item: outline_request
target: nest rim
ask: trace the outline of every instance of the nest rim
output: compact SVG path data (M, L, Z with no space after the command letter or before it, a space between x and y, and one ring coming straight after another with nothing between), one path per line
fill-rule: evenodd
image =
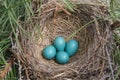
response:
M94 71L95 65L97 65L98 67L101 63L99 62L101 61L103 61L99 57L100 61L97 59L96 58L96 54L94 53L98 53L102 52L102 50L98 48L105 46L108 46L107 43L110 42L109 40L109 36L108 36L110 32L109 31L107 32L106 30L107 29L109 30L110 29L106 26L110 24L108 22L104 22L106 20L101 20L97 22L95 22L91 24L87 27L83 29L84 30L79 32L75 35L77 36L72 37L72 39L76 39L79 43L80 48L81 48L81 44L80 40L83 41L85 40L86 41L84 42L82 42L87 44L84 46L85 50L83 50L83 52L79 49L75 55L71 57L71 58L70 62L64 65L59 64L54 61L55 60L51 60L49 61L44 59L42 55L43 48L48 45L52 44L52 42L56 36L62 36L66 38L69 35L67 34L74 32L77 28L78 30L79 26L83 25L87 22L92 20L90 19L94 19L93 16L97 16L88 11L84 12L86 10L82 10L79 12L76 12L71 15L73 16L68 16L68 15L64 13L60 13L57 17L55 22L59 24L53 24L53 20L50 18L47 17L52 15L50 14L45 16L48 16L46 17L45 18L48 18L40 22L41 23L46 20L46 22L43 26L42 28L42 32L40 33L45 34L43 37L38 40L37 43L30 45L32 44L28 44L26 45L29 49L27 50L30 55L27 59L27 60L29 63L34 69L34 75L40 76L43 80L45 75L43 73L47 74L47 79L51 78L54 79L58 78L62 76L62 77L74 75L71 73L80 74L81 70L81 69L85 68L86 70L89 69ZM91 11L92 8L91 8L88 6L83 9L85 9L86 8ZM105 53L104 51L101 55L105 57ZM68 27L66 28L66 23L70 28L71 29L67 29ZM107 28L104 30L103 29L103 25L104 26ZM84 33L84 37L79 36L79 35L83 35ZM100 37L103 36L101 37L106 39L102 40ZM56 30L56 26L60 27ZM103 31L106 31L106 34L104 33L102 33ZM100 42L101 40L104 44L102 46L102 43ZM70 25L74 26L75 27L70 27ZM64 32L67 31L69 31L65 34ZM108 42L103 41L105 40L109 41ZM105 68L109 67L107 66L103 67ZM103 21L103 24L102 25L99 23L102 23ZM50 29L52 25L52 27L54 28ZM47 37L43 39L46 35ZM43 43L41 48L41 43ZM96 59L95 61L94 61L94 57ZM89 59L91 60L89 64ZM72 20L74 20L73 24L72 21ZM83 21L82 25L80 22L82 22ZM66 29L63 30L62 28L64 28ZM107 34L107 36L107 37L104 36ZM96 51L96 50L100 50L101 51ZM97 26L96 28L93 26ZM102 32L100 33L99 33L101 30ZM89 41L87 43L86 40ZM96 40L100 40L100 41L96 41ZM82 18L83 20L79 19ZM60 24L64 24L64 27L63 25ZM42 17L43 20L44 17ZM65 31L63 32L62 31L62 30ZM41 50L38 49L42 48L41 49ZM82 53L82 54L80 53L81 51ZM76 60L73 59L77 58L76 59ZM97 64L93 65L95 63ZM106 65L108 64L106 63L105 63ZM82 14L81 16L79 15ZM81 39L84 38L83 40ZM32 42L27 42L30 43ZM98 47L93 47L96 46ZM102 69L97 69L100 70ZM87 14L87 18L86 16ZM62 27L61 29L61 25ZM58 32L56 31L58 30ZM99 43L100 45L98 45ZM93 48L93 52L92 50ZM103 62L105 62L104 60ZM92 69L91 67L92 65ZM53 12L52 13L53 15ZM50 20L47 20L48 19ZM79 24L76 24L77 23ZM55 32L54 31L55 29ZM72 32L69 32L70 31ZM51 36L48 36L49 35ZM47 43L44 43L45 42ZM83 45L85 44L82 44ZM97 49L94 49L95 48ZM31 49L33 50L30 50ZM37 50L39 51L36 51ZM80 57L77 57L78 56ZM83 71L84 73L84 70ZM60 74L62 75L59 75Z

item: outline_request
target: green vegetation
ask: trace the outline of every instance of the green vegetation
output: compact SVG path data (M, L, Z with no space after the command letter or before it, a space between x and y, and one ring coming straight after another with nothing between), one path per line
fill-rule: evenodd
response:
M119 66L119 70L117 72L115 76L115 79L118 80L118 79L120 75L120 28L119 28L115 30L114 31L114 39L115 43L113 44L114 48L113 53L113 58L115 62L115 64ZM115 20L116 21L120 21L120 1L118 0L111 0L110 7L111 13L111 17L114 23Z
M120 1L118 0L111 0L110 5L110 11L111 15L110 15L113 21L120 20Z
M17 37L18 37L16 33L19 32L16 30L21 29L24 33L24 26L22 26L19 24L19 20L25 21L23 20L28 20L28 16L30 18L35 15L34 14L31 4L32 0L0 0L0 71L4 69L8 63L8 62L12 57L13 56L9 50L14 44L13 43L15 40L17 43L17 45L19 45L19 41ZM111 0L110 6L111 18L114 22L115 21L120 19L120 4L119 0ZM114 54L113 56L116 64L120 66L120 36L117 36L119 35L115 33L114 36L115 43L114 46ZM16 69L17 71L18 64L14 64L10 71L9 70L7 74L6 74L4 78L6 79L4 80L17 80L18 77L16 71L17 73ZM72 9L76 6L73 4L68 0L62 0L60 1L64 2L65 6L68 10L75 11ZM119 74L120 76L120 68L115 76L117 80L118 76ZM41 7L40 5L39 8L39 14L40 12ZM41 24L36 24L36 29L38 25L40 25ZM119 31L120 31L120 29L116 29ZM32 26L32 22L31 20L31 24ZM39 0L41 1L43 0ZM39 4L41 5L41 3Z
M10 56L13 56L9 50L13 45L12 42L13 41L15 40L19 42L17 39L16 29L21 28L21 27L18 22L19 18L23 18L27 13L27 10L26 10L28 7L27 3L28 5L30 1L28 2L27 0L26 2L23 0L1 0L0 3L0 70L2 70L7 66L8 62L8 59L9 61L12 57ZM4 73L9 72L5 75L2 76L6 79L4 80L15 80L17 79L16 66L17 65L12 65L14 66L10 66L8 67L12 69L9 70L9 68L7 72L6 70ZM14 40L11 39L15 38L14 39Z

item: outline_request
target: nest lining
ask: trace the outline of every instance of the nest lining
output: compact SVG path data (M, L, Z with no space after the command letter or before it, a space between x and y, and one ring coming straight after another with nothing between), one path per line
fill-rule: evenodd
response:
M96 21L80 31L74 36L70 39L76 39L79 43L79 49L76 54L72 57L71 58L69 63L64 65L61 65L57 63L53 60L45 60L42 56L42 52L44 47L53 43L53 40L58 36L62 36L66 39L74 32L82 26L86 24L88 22L96 18L96 15L99 16L103 15L103 12L98 12L102 10L97 6L84 5L80 5L78 8L79 11L77 11L70 16L69 16L63 12L59 13L57 17L56 17L53 22L53 15L54 11L51 11L45 14L42 14L40 17L40 21L38 21L40 24L41 29L35 28L33 29L30 27L27 29L30 34L32 38L26 37L28 38L22 37L21 44L25 47L24 52L30 57L26 57L27 64L32 67L29 68L34 71L32 72L35 78L39 80L47 80L56 79L60 80L69 79L79 80L80 79L85 80L83 79L90 80L94 80L92 79L98 80L102 79L104 80L110 78L111 73L108 71L106 70L110 70L107 57L106 50L109 51L110 51L108 47L112 46L111 45L111 33L109 27L110 26L108 21L104 20L104 19ZM26 41L26 44L22 44L22 43ZM38 36L38 34L41 34L41 36ZM46 9L46 7L44 11L43 9L43 13ZM35 22L36 22L34 18L33 20ZM29 26L32 26L28 24L26 24ZM96 11L96 7L98 8ZM36 40L35 38L37 38L37 42Z

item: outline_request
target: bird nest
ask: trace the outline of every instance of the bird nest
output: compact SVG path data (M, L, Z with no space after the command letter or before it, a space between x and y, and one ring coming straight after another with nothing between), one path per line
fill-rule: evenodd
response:
M110 54L110 50L112 40L111 39L110 22L101 17L108 15L107 12L107 7L101 6L86 5L82 4L77 6L77 8L74 12L70 12L71 16L67 14L63 11L58 12L56 17L54 17L55 12L55 8L56 6L52 4L54 3L47 2L47 3L42 5L42 8L41 15L36 14L36 17L32 17L32 21L28 20L29 21L25 21L21 24L26 26L25 28L26 32L20 30L19 38L21 46L22 51L18 48L19 57L18 57L22 64L21 64L24 69L27 76L23 78L29 79L28 78L40 80L106 80L111 79L111 68L109 67L110 63L109 64ZM65 38L66 41L70 39L74 39L78 41L79 43L79 48L76 54L70 58L70 59L69 63L62 65L57 63L53 60L47 60L43 58L42 53L44 48L48 45L53 44L53 40L58 36L61 36ZM33 26L37 24L39 25L37 26ZM31 22L33 23L31 26ZM26 66L27 68L24 67Z

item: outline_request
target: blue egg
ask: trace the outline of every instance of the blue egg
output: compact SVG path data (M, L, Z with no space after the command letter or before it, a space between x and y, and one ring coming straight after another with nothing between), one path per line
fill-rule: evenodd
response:
M78 49L78 42L75 40L72 40L68 41L66 45L65 50L69 55L70 56L74 55Z
M69 57L68 53L67 53L64 51L60 51L56 53L56 61L61 64L64 64L69 62Z
M56 54L56 50L54 46L52 45L48 45L50 46L45 47L43 51L43 57L47 59L50 59L54 58Z
M54 41L54 45L58 52L59 51L63 51L65 48L65 41L63 37L56 37Z

